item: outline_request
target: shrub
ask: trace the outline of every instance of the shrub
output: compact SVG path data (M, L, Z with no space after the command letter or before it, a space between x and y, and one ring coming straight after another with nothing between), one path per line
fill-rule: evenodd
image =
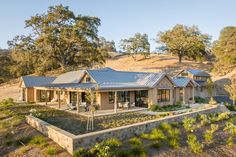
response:
M0 106L5 106L3 107L11 106L15 104L13 99L11 98L7 98L9 99L4 99L1 101L0 102Z
M230 118L230 112L223 112L219 114L218 113L217 121L219 121L226 120Z
M130 139L129 142L130 144L135 145L142 145L142 143L140 139L136 137L134 137Z
M154 111L159 111L161 107L157 104L158 105L152 105L150 109L150 110L156 112Z
M163 130L163 131L167 131L171 129L172 129L171 125L165 122L162 122L159 126L159 128Z
M229 136L226 140L226 144L229 146L233 145L233 141L236 136L236 127L233 123L229 122L226 122L226 125L223 130L226 131L229 135Z
M179 129L172 129L168 130L168 142L170 147L175 149L179 148L180 133Z
M50 146L46 148L46 154L49 155L53 155L57 154L57 148L52 146Z
M73 157L92 157L92 156L91 152L81 147L82 148L80 148L73 152Z
M31 141L29 142L32 144L43 146L46 145L46 141L44 137L40 135L36 135L38 136L33 137Z
M203 144L202 144L198 141L196 136L192 134L191 134L187 136L187 143L189 147L193 153L198 154L202 152L203 150Z
M223 104L231 111L236 111L236 106L228 103Z
M200 97L196 97L194 98L196 103L207 103L208 102L207 99L205 99Z
M211 124L210 129L205 131L207 132L204 133L204 138L206 143L212 143L213 142L212 138L213 140L213 134L218 130L219 126L215 124Z
M211 97L209 103L211 105L217 105L217 103L213 97Z
M154 140L159 142L160 141L165 141L166 139L166 137L162 131L163 130L157 129L153 129L149 135L149 139Z
M178 122L172 122L169 124L173 127L178 127L180 123Z
M200 125L201 127L204 126L209 123L209 121L207 115L203 114L199 115L198 115L197 119L200 121Z
M196 120L195 118L189 118L185 117L182 122L183 122L183 126L185 130L189 132L193 132L196 128L195 124Z
M107 140L100 142L102 143L97 143L91 150L92 153L98 157L107 157L114 156L115 153L121 145L121 143L118 139L114 138L112 138Z
M129 151L129 157L147 157L147 153L143 147L141 146L136 146L132 147Z

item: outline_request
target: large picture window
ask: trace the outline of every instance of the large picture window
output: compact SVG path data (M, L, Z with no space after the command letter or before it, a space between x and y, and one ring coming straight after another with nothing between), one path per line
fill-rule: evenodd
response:
M169 102L170 100L170 90L168 89L158 89L158 102Z
M120 91L118 92L117 93L117 101L118 103L121 102L119 103L125 102L129 102L130 100L130 92L128 91ZM109 104L113 104L114 102L115 96L115 92L109 92Z

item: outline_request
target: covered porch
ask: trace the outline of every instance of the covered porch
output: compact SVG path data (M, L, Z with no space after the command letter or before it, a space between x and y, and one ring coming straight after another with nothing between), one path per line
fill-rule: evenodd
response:
M36 103L63 110L67 110L76 113L80 113L84 115L89 115L90 107L93 106L96 108L96 115L105 115L113 113L118 113L127 112L146 109L148 106L148 90L141 89L111 90L108 91L104 90L99 90L92 84L86 84L86 86L80 85L78 88L78 84L72 88L67 85L67 87L63 87L58 85L53 87L35 87L35 96L36 94L35 101Z

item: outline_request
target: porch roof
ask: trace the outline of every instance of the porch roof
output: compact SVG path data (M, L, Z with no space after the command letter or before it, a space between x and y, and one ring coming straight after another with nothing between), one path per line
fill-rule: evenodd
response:
M50 89L84 89L82 90L91 89L95 89L97 85L98 84L92 83L66 83L62 84L51 84L40 86L36 86L40 88L41 87L47 88Z

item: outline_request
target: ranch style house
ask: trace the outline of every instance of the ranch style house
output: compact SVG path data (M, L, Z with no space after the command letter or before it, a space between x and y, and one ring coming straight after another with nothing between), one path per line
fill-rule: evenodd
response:
M59 107L70 104L76 107L78 111L81 106L91 104L91 100L96 105L99 110L106 110L115 109L122 107L139 107L148 108L152 105L158 104L159 105L171 105L180 102L184 104L193 103L195 102L195 97L200 97L204 98L209 96L205 87L206 80L211 77L208 73L200 70L183 70L175 76L171 77L167 74L162 72L158 73L144 72L139 72L119 71L107 67L107 68L88 70L71 71L63 74L57 77L22 76L20 83L21 99L22 101L36 103L42 102L49 103L56 103Z

